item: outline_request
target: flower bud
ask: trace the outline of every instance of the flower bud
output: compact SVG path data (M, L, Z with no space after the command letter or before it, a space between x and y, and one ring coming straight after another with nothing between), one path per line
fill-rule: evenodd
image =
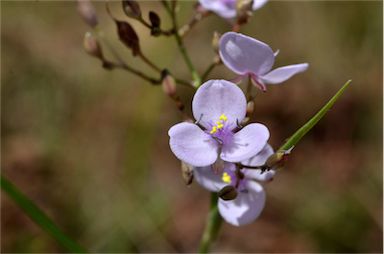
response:
M129 17L137 19L140 19L142 14L141 15L141 10L139 5L136 1L132 0L123 0L122 3L124 13Z
M77 9L81 17L82 17L86 24L93 28L97 26L98 24L98 19L96 11L90 0L78 0L77 3Z
M239 25L247 23L248 20L251 15L252 17L252 10L253 0L237 0L236 3L237 20L237 24L239 24Z
M181 167L182 177L186 185L190 185L193 181L194 176L193 175L193 166L182 161L181 163Z
M132 50L133 57L139 54L140 54L141 50L140 49L139 38L136 32L132 26L127 22L123 21L115 20L117 27L119 38L126 46Z
M218 196L222 199L227 201L230 200L234 200L237 196L237 191L235 187L231 185L227 185L218 192Z
M247 116L251 116L253 114L254 110L254 101L252 100L248 102L247 105L246 110L246 114Z
M174 98L176 94L176 83L174 79L169 73L167 70L163 70L162 73L162 88L165 94L172 98Z
M102 60L103 60L103 56L101 48L99 43L95 37L89 32L86 32L84 37L83 44L85 51L92 56L93 56Z
M267 160L265 164L270 169L275 167L279 168L284 166L285 161L286 161L288 156L294 147L292 147L288 150L279 150L274 154L271 155Z
M219 42L221 34L216 31L214 31L212 39L212 47L215 52L218 52L219 50Z

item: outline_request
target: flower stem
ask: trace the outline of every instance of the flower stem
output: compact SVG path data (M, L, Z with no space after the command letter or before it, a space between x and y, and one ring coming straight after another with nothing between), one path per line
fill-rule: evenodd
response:
M178 31L179 31L175 9L170 7L167 2L163 0L162 3L165 8L169 14L171 18L174 30L175 31L174 36L176 40L179 50L183 57L185 62L187 65L191 73L193 79L194 87L198 87L201 85L201 81L200 77L193 64L190 58L183 42L183 40Z
M212 193L211 198L210 211L208 216L206 225L200 243L198 252L201 253L208 253L210 249L211 245L215 240L217 236L220 229L222 223L222 219L219 213L217 203L218 205L218 197L216 193Z

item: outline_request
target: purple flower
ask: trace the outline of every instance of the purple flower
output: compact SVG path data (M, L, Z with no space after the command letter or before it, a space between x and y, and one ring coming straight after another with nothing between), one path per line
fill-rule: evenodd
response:
M264 125L257 123L250 124L239 130L238 125L244 118L246 113L246 99L241 89L236 85L230 82L223 80L211 80L206 82L199 88L194 96L192 103L192 109L194 117L198 122L198 124L184 122L174 125L169 131L171 149L178 159L194 166L201 167L212 165L219 158L228 162L238 162L251 157L259 152L265 145L269 137L269 131Z
M234 72L240 75L240 79L245 76L250 76L253 81L258 87L264 91L266 91L266 84L277 84L285 81L296 74L305 71L308 67L308 63L297 64L280 67L271 71L273 65L278 52L274 53L270 47L266 44L253 38L244 35L239 33L231 32L227 32L220 38L219 49L220 57L225 65Z
M274 170L270 170L263 173L259 170L247 169L245 168L240 171L244 176L241 180L236 173L236 166L232 163L226 163L222 172L215 172L209 167L198 167L194 168L194 175L197 182L205 188L213 192L217 192L227 185L232 185L237 189L238 195L234 200L225 200L219 199L218 204L219 211L224 220L233 225L238 226L248 224L254 221L260 214L264 208L266 196L265 192L262 186L254 181L270 181L276 172ZM270 156L274 153L272 147L267 143L264 148L255 156L247 160L242 162L242 164L252 166L259 166L264 164L268 158Z
M203 8L207 10L211 11L215 13L223 18L228 19L235 18L237 14L236 11L236 1L238 0L199 0L200 3ZM268 0L255 0L253 1L252 10L255 10L254 11L262 7L267 1Z

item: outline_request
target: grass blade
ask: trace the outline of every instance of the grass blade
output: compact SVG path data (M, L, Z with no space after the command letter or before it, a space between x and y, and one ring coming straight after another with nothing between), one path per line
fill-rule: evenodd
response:
M0 176L1 182L1 189L7 193L12 200L16 202L19 207L35 222L43 229L59 242L59 243L69 251L73 253L86 253L85 249L84 249L62 232L48 216L29 199L25 195L19 191L15 185L14 185L8 180L4 176Z
M319 112L315 115L305 124L299 129L289 138L286 141L279 149L284 151L288 150L292 148L300 141L302 137L308 133L319 121L331 108L343 93L347 87L348 87L352 80L348 80L332 98L321 108Z

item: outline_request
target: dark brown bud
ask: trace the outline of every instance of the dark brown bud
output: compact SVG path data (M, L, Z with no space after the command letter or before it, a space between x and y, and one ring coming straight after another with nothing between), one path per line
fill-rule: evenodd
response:
M182 177L186 185L190 185L193 181L194 176L193 175L193 166L184 162L182 162L181 165Z
M132 50L133 57L141 53L140 52L139 38L136 32L132 26L128 23L124 21L115 20L116 26L117 24L117 29L119 38L126 46Z
M157 13L150 11L149 14L149 18L151 25L151 35L156 36L160 35L161 33L160 24L161 26L161 20Z
M103 60L103 54L99 43L95 37L89 32L86 32L84 37L83 44L85 51L90 55L100 59Z
M139 5L136 1L132 0L123 0L122 3L124 13L129 17L137 19L140 19L142 14L141 15L141 10Z
M230 200L234 200L237 196L237 191L235 187L231 185L227 185L218 192L218 196L222 199L227 201Z
M171 97L172 98L174 98L176 94L176 83L174 79L169 73L167 70L163 70L162 73L162 88L165 94Z

